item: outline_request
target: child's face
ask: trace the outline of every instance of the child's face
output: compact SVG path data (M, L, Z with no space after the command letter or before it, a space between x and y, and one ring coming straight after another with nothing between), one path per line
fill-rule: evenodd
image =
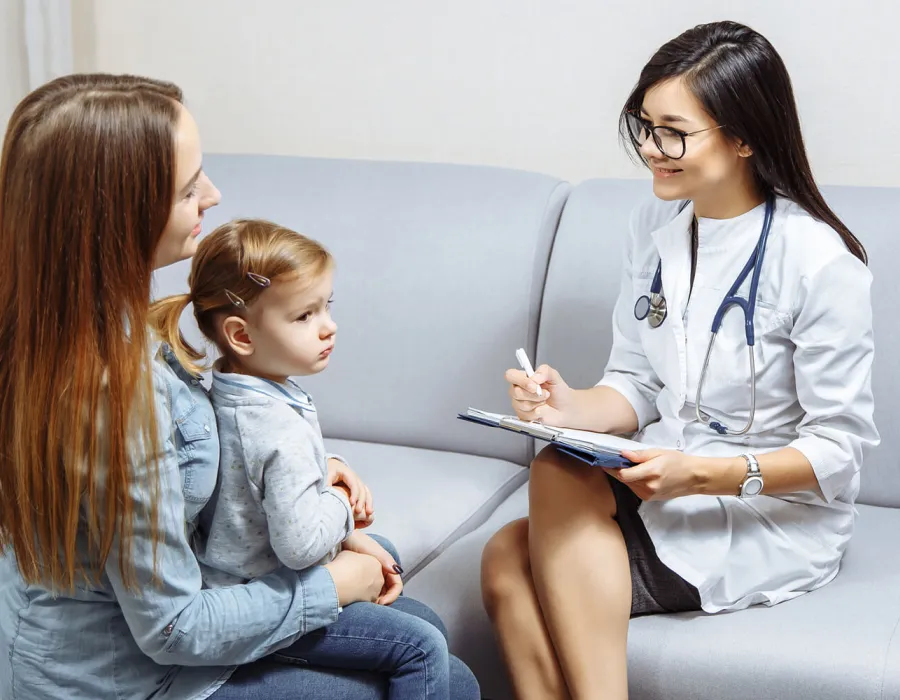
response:
M327 367L335 342L337 327L330 315L330 302L332 294L333 274L329 270L309 286L308 281L292 278L275 280L255 301L246 327L253 349L252 354L241 359L241 363L255 375L283 381L290 376L303 376L319 373Z

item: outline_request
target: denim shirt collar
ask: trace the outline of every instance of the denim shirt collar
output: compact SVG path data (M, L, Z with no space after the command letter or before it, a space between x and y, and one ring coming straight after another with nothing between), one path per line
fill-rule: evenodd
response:
M285 403L302 412L316 412L313 402L312 397L295 382L290 379L283 383L249 375L222 372L214 365L213 374L213 386L216 393L228 396L239 397L256 394L264 396Z

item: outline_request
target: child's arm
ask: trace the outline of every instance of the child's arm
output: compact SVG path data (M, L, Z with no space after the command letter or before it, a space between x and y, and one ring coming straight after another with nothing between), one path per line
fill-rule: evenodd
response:
M347 537L353 531L354 516L348 500L342 493L327 485L324 461L324 444L314 429L290 407L283 404L273 404L265 407L245 407L237 417L248 476L260 490L262 507L266 514L271 547L280 561L289 568L301 570L316 564Z

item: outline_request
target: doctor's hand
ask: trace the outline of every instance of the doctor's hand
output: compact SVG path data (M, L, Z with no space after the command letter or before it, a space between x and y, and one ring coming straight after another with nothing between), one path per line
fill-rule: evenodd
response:
M619 469L606 469L607 473L626 485L643 500L666 500L682 496L698 493L699 482L696 467L697 459L676 450L651 449L638 451L623 451L622 455L637 465Z
M557 426L566 426L567 413L571 408L575 390L568 386L557 371L547 365L540 365L530 379L521 369L510 369L505 372L505 380L510 383L509 394L512 400L512 406L518 418L524 421L540 421L548 425ZM541 386L542 396L537 395L537 386Z

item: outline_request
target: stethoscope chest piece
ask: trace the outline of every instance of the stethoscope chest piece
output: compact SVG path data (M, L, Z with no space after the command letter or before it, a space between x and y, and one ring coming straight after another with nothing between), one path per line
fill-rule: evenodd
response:
M649 326L655 329L662 325L667 316L667 303L665 297L660 294L651 295L649 312L647 318Z
M638 298L635 304L634 311L635 318L640 321L646 319L649 325L653 328L657 328L663 323L667 316L667 304L665 298L661 293L652 292L648 295L643 295Z
M634 309L634 315L637 321L641 321L647 318L649 314L651 305L649 296L645 295L641 295L636 301Z

